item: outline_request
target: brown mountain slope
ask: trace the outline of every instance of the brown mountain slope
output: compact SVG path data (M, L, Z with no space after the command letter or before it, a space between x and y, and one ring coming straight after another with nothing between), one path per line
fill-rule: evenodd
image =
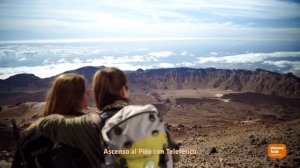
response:
M210 68L204 69L180 68L171 68L169 69L160 69L129 71L127 72L129 81L129 84L132 91L143 90L162 89L166 90L199 89L216 89L249 92L270 93L274 93L282 95L300 95L300 78L297 77L290 73L286 74L282 74L261 70L252 71L244 70L227 70ZM20 103L30 101L44 101L42 96L35 97L37 96L34 94L28 94L26 93L42 92L47 90L55 76L48 78L42 79L30 74L19 74L4 80L0 80L0 105ZM76 73L84 75L86 78L88 83L88 87L90 87L93 74L99 69L104 67L84 67L82 68L65 72L66 73Z
M247 91L267 93L275 93L287 95L300 95L300 79L292 74L280 74L263 70L250 71L244 70L227 70L210 68L206 69L177 68L176 68L170 69L161 69L141 71L133 72L128 74L131 85L133 88L148 89L189 89L218 88L226 90L241 91Z

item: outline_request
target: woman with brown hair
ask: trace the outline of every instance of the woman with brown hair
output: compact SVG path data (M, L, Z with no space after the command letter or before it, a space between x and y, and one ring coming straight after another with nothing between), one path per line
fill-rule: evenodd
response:
M44 117L53 114L60 114L67 117L73 117L80 116L86 114L81 111L87 108L87 103L88 93L86 90L86 82L84 76L77 74L69 73L71 74L64 74L60 75L53 81L52 85L47 94L46 101L46 105L44 113ZM89 167L85 164L88 164L87 160L83 153L78 149L65 144L55 143L52 150L52 155L54 156L52 159L52 168L58 168L73 167L71 168L84 167L82 166Z
M84 77L79 74L64 74L60 75L53 81L51 86L47 94L46 99L46 106L43 115L48 116L52 114L60 114L67 117L73 117L80 116L86 114L81 111L87 108L87 101L88 93L86 90L85 84L86 82ZM22 146L23 149L18 149L19 153L16 153L12 167L22 167L22 162L28 162L28 167L37 165L31 158L23 158L21 162L20 151L23 152L36 153L36 151L40 150L38 146L40 141L48 141L46 142L41 142L43 149L46 149L43 144L44 143L47 147L48 150L44 150L43 158L51 156L45 161L44 159L43 163L48 164L47 167L51 166L51 167L55 168L64 167L80 167L80 164L87 163L86 159L82 152L78 149L64 144L58 143L52 143L44 137L40 136L40 135L36 126L39 121L37 121L25 130L24 142L25 141L32 139L29 143L33 142L38 144L33 144L37 149L27 149L26 147ZM24 161L23 159L29 159Z
M44 113L44 117L52 114L71 115L78 115L82 114L82 110L86 108L87 108L87 100L88 92L86 91L85 82L86 84L85 79L83 76L76 74L63 74L59 76L53 81L53 82L51 87L48 92L46 99L46 105Z
M128 83L127 78L124 72L116 68L110 67L112 68L106 68L100 71L98 71L94 74L93 83L94 96L97 108L102 112L104 108L108 109L106 108L113 106L114 104L121 103L123 106L128 105L129 97Z

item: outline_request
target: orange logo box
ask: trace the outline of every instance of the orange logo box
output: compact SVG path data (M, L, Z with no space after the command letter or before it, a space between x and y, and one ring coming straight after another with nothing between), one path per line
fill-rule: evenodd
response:
M285 157L286 157L287 149L285 144L269 144L268 147L268 157L276 159L281 159Z

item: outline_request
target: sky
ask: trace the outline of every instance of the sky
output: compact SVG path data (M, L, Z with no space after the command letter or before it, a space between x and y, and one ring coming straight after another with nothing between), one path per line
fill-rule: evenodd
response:
M83 66L116 66L125 70L179 67L187 67L200 68L213 67L225 69L246 69L253 70L261 68L282 73L292 72L300 77L300 2L293 0L245 0L241 1L231 0L135 0L128 1L112 0L63 0L28 0L24 1L10 0L0 0L0 80L18 73L33 73L40 77L47 77Z

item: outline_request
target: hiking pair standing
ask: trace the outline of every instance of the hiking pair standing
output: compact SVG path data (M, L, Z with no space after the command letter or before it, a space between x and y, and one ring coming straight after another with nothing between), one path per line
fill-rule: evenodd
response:
M89 161L92 167L143 167L147 168L158 167L173 167L173 157L163 152L167 149L172 148L172 143L163 123L159 117L156 108L151 105L141 106L129 105L129 93L127 77L124 72L116 68L106 68L96 72L93 79L93 84L94 96L97 107L102 113L91 113L78 117L67 118L61 115L49 115L40 120L36 128L46 137L55 142L68 145L81 150ZM127 154L111 155L103 153L105 149L108 150L129 150L144 149L154 151L163 151L159 154L155 153L142 154Z

